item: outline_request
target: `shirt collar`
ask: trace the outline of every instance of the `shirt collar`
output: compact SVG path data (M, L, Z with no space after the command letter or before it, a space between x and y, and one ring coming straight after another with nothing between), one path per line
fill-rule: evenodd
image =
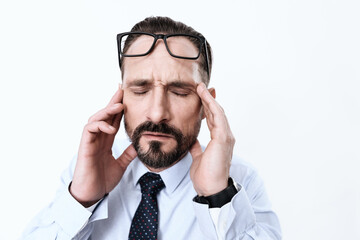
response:
M165 185L164 191L169 195L173 193L189 171L192 161L191 155L188 151L184 158L183 158L174 165L158 173L161 177ZM138 181L142 175L143 175L150 170L136 157L133 161L134 163L132 166L133 178L133 182L135 188Z

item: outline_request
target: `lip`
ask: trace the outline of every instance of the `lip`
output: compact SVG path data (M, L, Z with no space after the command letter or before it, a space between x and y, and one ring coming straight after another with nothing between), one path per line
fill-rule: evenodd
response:
M145 132L141 135L150 140L167 140L171 138L174 138L173 135L167 134L156 132Z

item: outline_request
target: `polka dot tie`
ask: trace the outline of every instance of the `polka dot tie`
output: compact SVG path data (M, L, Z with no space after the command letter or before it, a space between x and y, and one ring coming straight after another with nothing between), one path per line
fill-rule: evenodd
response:
M157 193L165 186L159 174L152 173L148 172L141 177L139 181L141 188L142 198L140 203L133 218L130 230L129 236L129 240L153 240L157 239L158 217Z

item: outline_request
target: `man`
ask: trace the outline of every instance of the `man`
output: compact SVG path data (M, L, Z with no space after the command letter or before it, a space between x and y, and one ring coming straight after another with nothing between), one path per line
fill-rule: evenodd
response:
M233 156L234 139L223 110L215 100L215 90L206 88L210 79L212 59L210 46L202 35L188 26L165 17L150 17L136 24L129 33L118 34L119 61L123 80L121 85L107 106L91 117L84 129L76 162L62 175L62 186L53 203L40 214L24 233L24 239L280 239L280 228L276 215L272 211L262 183L254 170L247 164ZM201 122L205 117L212 139L203 149L197 140ZM132 143L126 143L114 140L123 117L126 131Z

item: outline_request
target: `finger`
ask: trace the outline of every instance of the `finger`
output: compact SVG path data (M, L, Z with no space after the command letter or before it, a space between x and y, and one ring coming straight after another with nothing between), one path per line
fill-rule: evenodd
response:
M107 106L107 107L115 104L116 103L120 103L122 102L123 94L122 85L120 84L118 89L111 99Z
M118 159L117 157L118 164L119 163L123 169L126 169L127 167L130 163L137 155L137 153L133 145L131 144L130 144L121 155Z
M202 101L204 107L210 111L212 115L223 114L223 110L221 107L212 96L207 89L204 83L200 83L197 88L197 92Z
M108 123L112 123L112 121L114 117L114 115L118 114L122 112L124 108L123 104L119 103L116 103L103 109L99 111L88 119L89 124L91 122L99 121L112 120Z
M194 161L200 157L203 152L200 144L198 140L196 140L196 141L192 146L189 151L192 156L193 160Z
M223 109L216 101L209 92L206 88L205 84L201 83L198 86L197 91L202 101L205 115L210 131L216 128L218 128L221 132L221 129L227 128L228 123Z
M121 121L123 115L122 111L120 114L119 112L116 116L115 114L112 124L112 125L116 130L116 134L118 130L119 130Z
M112 134L116 133L116 129L111 125L108 123L104 121L96 121L98 122L93 122L89 123L85 126L85 130L90 133L100 133L102 132L108 134Z
M208 106L204 104L203 105L204 113L206 118L208 119L206 120L209 120L213 118L213 116Z
M211 129L214 127L214 115L212 113L209 108L209 105L207 104L202 100L201 99L202 103L204 116L205 116L208 127Z

